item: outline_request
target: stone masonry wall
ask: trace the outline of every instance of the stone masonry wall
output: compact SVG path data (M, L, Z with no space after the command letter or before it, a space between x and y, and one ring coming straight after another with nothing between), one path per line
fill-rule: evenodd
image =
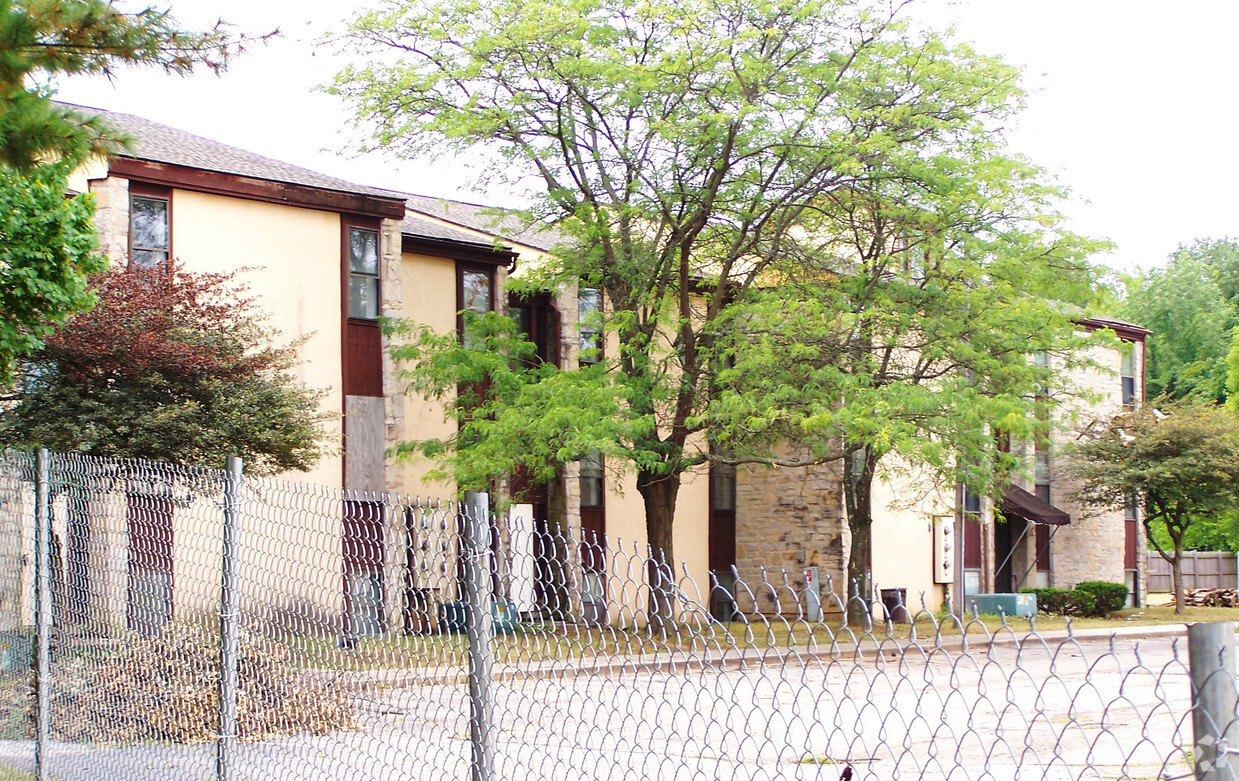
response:
M828 576L832 579L835 592L844 591L846 560L850 539L843 511L842 486L837 467L833 464L797 469L755 466L738 469L736 495L736 563L741 579L757 594L763 566L768 581L775 588L760 590L758 609L771 612L775 607L775 594L779 594L782 612L795 612L795 601L783 602L786 588L800 595L805 586L804 568L818 567L824 595ZM832 605L826 600L824 607L829 611Z
M1118 373L1120 356L1116 350L1097 348L1091 355L1106 371L1076 371L1071 377L1080 389L1101 396L1101 401L1092 405L1078 404L1078 419L1068 423L1068 431L1057 435L1051 463L1051 502L1072 515L1071 524L1058 529L1051 542L1051 587L1070 588L1081 581L1100 580L1121 583L1125 580L1124 555L1125 528L1123 508L1100 509L1082 507L1070 498L1078 486L1064 476L1063 449L1077 436L1076 432L1093 420L1104 421L1122 408L1121 381ZM1139 590L1143 593L1145 580L1144 561L1145 542L1142 524L1137 524L1138 576ZM1135 345L1136 378L1143 376L1144 363L1143 344ZM1143 387L1137 380L1137 397L1140 404Z
M95 198L96 210L94 222L99 234L101 252L110 262L119 263L127 260L129 252L128 246L130 211L128 179L116 177L92 180L89 185Z

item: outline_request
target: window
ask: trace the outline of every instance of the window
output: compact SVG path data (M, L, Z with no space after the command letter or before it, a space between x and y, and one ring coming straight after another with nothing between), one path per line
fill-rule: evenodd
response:
M1136 496L1129 496L1125 503L1124 523L1125 539L1125 570L1135 571L1139 565L1139 534L1138 525L1139 521L1138 508L1138 502Z
M736 466L719 462L712 465L710 471L712 482L711 502L714 510L735 512L736 478Z
M580 287L578 293L578 323L580 343L579 361L582 366L598 363L602 356L601 324L602 302L601 292L598 288Z
M581 543L580 548L581 562L585 572L582 600L596 604L593 608L587 608L587 619L591 614L596 621L599 615L597 604L605 601L605 584L600 575L605 570L606 556L605 489L604 478L604 458L601 453L593 452L580 459L580 484L581 496L580 503Z
M380 309L379 264L379 235L377 231L361 228L349 227L348 235L348 316L352 318L374 320L378 318Z
M1121 377L1122 403L1125 407L1134 407L1136 402L1136 388L1134 348L1134 342L1124 342L1121 347L1120 373Z
M470 340L465 331L465 324L463 313L468 312L483 314L493 311L494 305L494 286L493 269L479 266L475 267L458 264L458 313L458 330L462 335L466 346L470 346Z
M1039 370L1039 376L1036 396L1037 400L1049 398L1050 357L1048 353L1044 351L1040 351L1034 354L1034 361Z
M1051 503L1051 454L1047 443L1039 442L1036 447L1034 466L1034 480L1035 488L1034 492L1037 498L1047 503Z
M132 194L130 200L130 262L132 266L145 269L153 268L166 263L169 257L170 243L169 198L156 196Z
M602 507L604 502L604 467L603 456L596 452L585 456L580 461L581 507Z

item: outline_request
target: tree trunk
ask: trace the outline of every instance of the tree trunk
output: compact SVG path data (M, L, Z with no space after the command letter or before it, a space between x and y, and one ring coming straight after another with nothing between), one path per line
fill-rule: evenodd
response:
M1174 540L1174 556L1171 562L1172 574L1172 585L1175 595L1175 615L1182 614L1185 609L1185 595L1183 584L1181 568L1184 550L1181 538Z
M662 632L673 617L673 600L677 563L674 557L673 540L673 524L677 499L681 481L681 474L664 476L641 470L637 477L637 488L644 502L650 559L648 565L649 603L649 619L651 630Z
M847 570L847 601L846 610L849 623L863 625L871 612L870 600L872 548L872 484L877 460L868 449L862 449L854 452L845 458L844 494L851 540Z

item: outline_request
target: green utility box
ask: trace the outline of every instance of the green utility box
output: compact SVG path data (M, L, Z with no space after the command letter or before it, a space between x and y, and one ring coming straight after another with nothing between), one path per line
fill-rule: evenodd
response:
M993 614L1002 613L1008 616L1027 617L1036 615L1036 599L1034 594L1020 594L999 593L995 594L976 594L965 598L965 608L968 613L972 612Z
M464 633L467 628L469 605L462 601L440 604L439 609L439 627L441 632L448 633ZM519 617L514 605L506 601L497 599L492 601L491 608L494 634L502 634L515 632Z

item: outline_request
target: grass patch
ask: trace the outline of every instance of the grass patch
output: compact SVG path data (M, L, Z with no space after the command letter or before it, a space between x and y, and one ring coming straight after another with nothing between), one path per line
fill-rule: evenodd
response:
M914 625L904 624L845 627L837 617L818 624L777 617L753 616L749 621L680 624L659 635L638 628L594 627L563 623L522 624L515 632L495 635L495 661L504 664L526 664L587 657L645 657L676 653L701 653L719 655L757 649L827 649L833 644L876 644L888 640L909 641L915 632L916 641L932 645L936 637L953 638L962 635L977 643L999 633L1027 634L1031 626L1027 618L1007 617L1005 624L999 616L988 614L960 621L920 613ZM336 637L292 637L281 640L289 647L294 663L303 669L334 670L464 668L467 664L467 641L463 634L394 635L360 638L353 649L338 649ZM1143 626L1174 626L1200 621L1239 620L1239 608L1191 608L1177 617L1169 605L1125 610L1107 618L1075 618L1069 622L1074 629ZM1067 629L1068 618L1039 615L1032 626L1039 634Z
M0 781L33 781L34 777L32 774L17 770L6 765L0 764Z

